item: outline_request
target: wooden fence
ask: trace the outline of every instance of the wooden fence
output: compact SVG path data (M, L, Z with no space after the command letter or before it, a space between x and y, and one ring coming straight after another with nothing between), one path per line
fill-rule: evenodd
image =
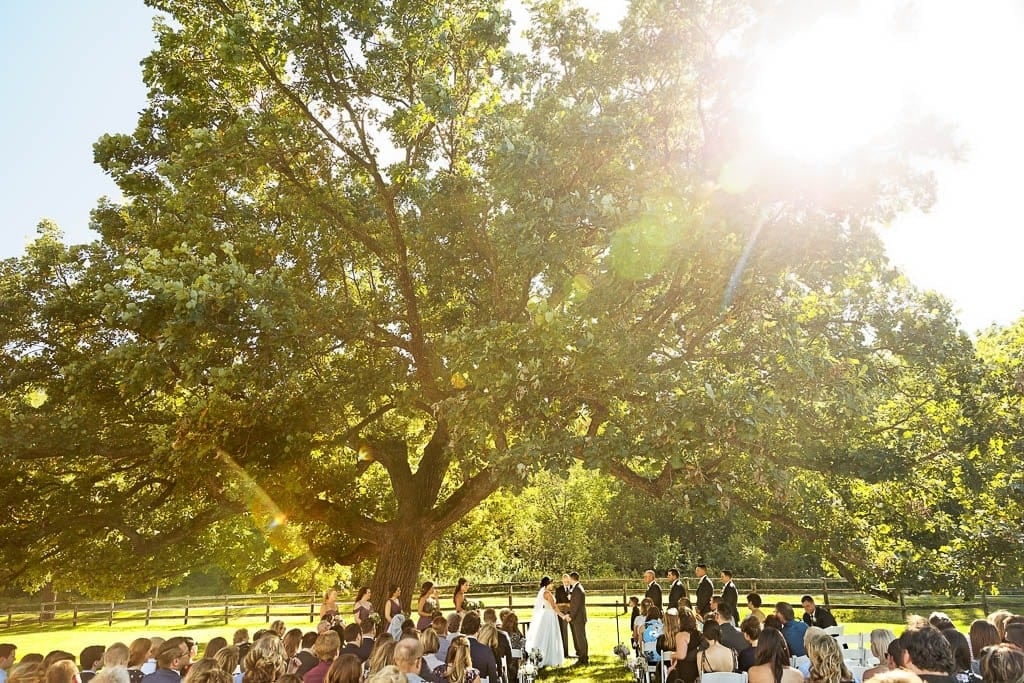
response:
M270 622L277 619L292 621L299 619L315 622L318 618L322 594L317 592L150 598L109 602L86 601L14 602L0 606L0 629L46 624L55 627L75 627L85 624L105 624L110 627L119 622L142 622L148 626L153 622L176 621L184 624L228 624L234 622ZM953 612L970 619L1004 607L1017 612L1024 611L1024 595L1020 592L981 597L976 601L957 601L944 596L896 594L896 603L862 592L840 579L737 578L741 604L747 592L758 592L769 606L778 600L787 600L796 606L802 594L811 594L845 621L904 621L910 613L926 613L937 610ZM510 582L472 585L470 597L487 607L523 610L532 607L537 588L537 583ZM585 581L589 607L625 609L629 596L643 596L645 585L638 579L614 578ZM452 587L440 587L443 611L452 610ZM696 587L696 579L683 579L692 598Z

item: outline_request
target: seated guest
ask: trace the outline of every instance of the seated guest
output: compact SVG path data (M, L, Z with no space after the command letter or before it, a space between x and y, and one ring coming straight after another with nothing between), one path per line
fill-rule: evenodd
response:
M810 661L810 669L808 680L812 683L853 683L853 677L846 665L839 645L835 638L823 632L814 632L807 642L806 647L807 655Z
M756 656L756 649L762 626L756 615L751 614L742 621L740 627L740 631L747 645L748 646L737 653L738 669L740 673L747 672L755 664Z
M150 639L150 649L146 656L145 660L140 666L140 670L143 675L151 674L157 670L157 656L163 645L164 639L160 637L154 637Z
M764 627L758 638L758 643L755 653L755 664L748 670L748 683L803 683L804 679L801 673L796 669L790 666L791 656L785 640L781 632L773 628Z
M953 676L954 668L953 652L947 640L937 628L922 620L905 630L898 640L903 651L901 667L918 675L925 683L957 683Z
M439 639L436 633L432 628L428 628L421 633L419 638L423 651L423 659L431 672L444 664L437 655L439 644Z
M890 629L875 629L870 632L870 648L872 655L879 659L879 665L866 670L862 676L862 682L874 676L885 672L891 670L888 651L889 645L895 639L895 635Z
M471 658L468 637L456 634L449 648L446 664L434 671L435 677L445 683L474 683L480 679L479 671L473 668Z
M375 625L372 620L367 619L360 624L361 638L358 655L362 662L368 661L376 642L374 633L375 631Z
M76 683L80 671L73 660L66 659L55 662L45 671L45 683Z
M807 629L808 625L802 621L795 620L795 613L792 606L788 603L779 601L776 605L775 614L779 619L782 625L782 633L792 656L805 656L806 652L803 643L804 636Z
M803 622L809 626L815 626L823 629L837 626L837 622L828 610L820 606L816 606L814 599L811 595L803 595L801 601L804 611L802 618Z
M1012 623L1008 620L1005 624L1004 631L1003 642L1024 650L1024 623Z
M151 640L147 638L135 638L129 646L129 653L128 670L131 683L141 683L144 674L140 668L146 663L151 645Z
M720 628L721 635L720 642L725 646L735 651L737 654L741 651L746 649L750 646L740 631L732 623L732 606L723 602L715 613L715 618Z
M318 636L312 649L319 662L303 675L303 683L323 683L327 673L340 651L340 638L334 630L328 630Z
M825 635L824 629L812 626L807 628L804 634L803 643L806 652L808 642L813 636L820 635ZM794 665L801 672L805 679L809 679L811 665L809 657L804 657Z
M736 672L738 665L736 654L733 650L719 643L721 635L720 625L716 621L708 619L703 623L703 635L709 646L698 655L698 666L701 674L719 672Z
M697 661L698 652L707 647L707 642L697 628L697 621L693 610L684 607L675 614L670 609L665 617L665 631L663 637L663 658L669 662L667 683L694 683L699 677Z
M214 660L219 668L231 677L233 683L241 683L243 674L242 674L239 666L240 662L239 648L234 645L222 648L214 656Z
M502 638L493 624L484 623L480 628L477 635L478 641L488 646L491 650L497 665L497 670L501 672L503 663L507 668L510 658L510 647L508 647L507 640Z
M362 683L363 677L363 664L355 654L341 654L334 661L325 678L325 683Z
M189 656L184 638L177 637L169 639L163 643L157 657L157 670L153 673L146 675L142 683L178 683L181 678L180 672L189 662Z
M498 633L506 639L510 654L509 659L509 678L513 681L518 680L518 671L523 649L525 645L525 639L519 627L518 618L513 610L503 610L501 614L501 628Z
M647 610L643 631L640 638L642 646L642 651L648 662L652 662L661 661L661 656L658 645L664 632L664 625L662 619L662 613L659 607L653 604Z
M384 633L376 639L374 647L366 666L368 673L372 675L380 671L386 667L394 664L394 652L396 643L391 635Z
M80 683L89 683L99 670L103 665L103 651L106 649L101 645L89 645L79 654L78 659L79 665L82 669L78 676Z
M1024 651L1012 645L1000 644L987 649L981 660L981 674L985 683L1021 683L1024 679Z
M446 628L447 634L444 639L439 639L439 646L438 657L447 663L447 652L452 641L461 634L460 630L462 622L462 615L457 612L453 612L448 617L446 623Z
M647 612L653 605L653 601L646 597L640 604L639 609L639 614L633 619L632 626L633 639L639 652L643 638L643 633Z
M344 627L343 632L344 643L341 648L338 655L351 654L359 657L361 639L361 626L353 622Z
M747 605L750 610L750 614L758 619L761 624L763 624L766 617L765 613L761 610L762 600L761 596L755 592L747 594Z
M1000 643L998 631L994 625L985 619L976 619L971 624L968 635L972 654L972 672L980 674L980 659L982 650L986 647Z
M495 683L499 680L497 662L490 647L483 643L478 641L477 638L481 625L480 615L475 611L468 611L463 617L461 631L467 638L469 642L471 659L473 666L479 673L481 678L485 678L491 683Z

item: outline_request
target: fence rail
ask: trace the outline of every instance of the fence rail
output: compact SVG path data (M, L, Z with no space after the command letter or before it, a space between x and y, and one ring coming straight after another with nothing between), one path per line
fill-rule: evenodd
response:
M179 621L184 625L194 622L227 624L233 621L261 621L268 623L275 619L308 619L311 624L318 619L322 595L318 592L299 593L247 594L132 599L119 601L95 601L11 602L0 607L0 628L25 627L40 624L75 627L79 625L143 621L147 626L156 621ZM823 603L833 611L898 613L903 621L910 613L940 610L988 613L992 609L1008 607L1024 612L1024 595L1019 592L982 597L979 601L955 602L944 596L906 596L897 590L897 601L893 602L859 591L840 579L735 578L742 594L753 592L796 600L802 594L821 596ZM493 608L529 609L532 605L537 584L533 582L474 584L471 598ZM625 609L630 595L643 595L645 586L637 579L594 579L587 582L588 606ZM695 592L696 580L684 579L690 596ZM444 611L452 608L451 597L444 597L441 606ZM454 587L438 587L443 596L450 596Z

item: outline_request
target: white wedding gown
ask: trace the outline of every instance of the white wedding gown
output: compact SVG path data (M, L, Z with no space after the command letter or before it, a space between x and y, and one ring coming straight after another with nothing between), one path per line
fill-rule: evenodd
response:
M538 648L543 657L540 667L561 665L564 661L563 648L558 621L559 619L553 608L545 599L544 594L546 589L541 587L535 602L534 609L526 639L523 661L527 661L531 651Z

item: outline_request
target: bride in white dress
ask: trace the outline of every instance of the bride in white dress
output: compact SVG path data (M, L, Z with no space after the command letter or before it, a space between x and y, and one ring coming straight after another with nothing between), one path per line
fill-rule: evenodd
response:
M543 657L540 666L560 666L564 661L563 648L558 621L560 617L556 609L552 588L552 581L550 577L546 576L541 579L540 589L537 595L523 654L524 661L528 658L531 651L538 648Z

